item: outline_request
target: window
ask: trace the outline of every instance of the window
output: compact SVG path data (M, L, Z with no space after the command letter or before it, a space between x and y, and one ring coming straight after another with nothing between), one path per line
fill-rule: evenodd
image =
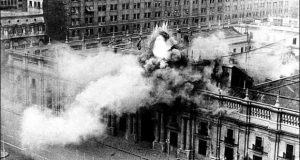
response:
M262 160L262 157L258 157L260 156L253 155L253 160Z
M46 107L50 109L52 109L52 92L50 88L52 87L48 87L46 90Z
M144 24L144 28L150 28L150 22Z
M260 137L256 137L255 144L257 147L261 147L262 145L262 138Z
M146 12L148 13L144 13L144 18L150 18L151 14L151 12Z
M290 159L293 159L294 155L293 157L293 145L287 144L286 147L286 152L284 158L288 159L292 160Z
M111 4L110 6L110 10L117 10L117 4Z
M98 11L106 11L106 5L101 5L99 6L98 7Z
M161 3L159 2L155 2L155 7L160 7L161 5Z
M127 25L123 25L122 27L122 31L126 31L129 30L129 26Z
M200 22L206 22L206 18L205 17L201 17Z
M140 17L140 13L137 13L133 15L133 19L139 19Z
M169 1L165 1L165 6L170 6L171 4L171 2Z
M293 38L293 45L296 45L297 41L297 38Z
M161 12L155 12L155 17L161 17Z
M232 129L228 129L227 132L227 137L229 138L233 138L233 130Z
M151 6L151 2L145 2L145 6L146 8L150 8Z
M178 134L175 132L170 132L170 145L174 147L177 147L178 138Z
M230 147L225 147L225 159L228 160L234 160L233 155L233 149Z
M241 53L243 53L243 47L241 47Z
M125 3L123 4L122 5L122 9L124 10L125 9L129 9L129 3Z
M233 50L234 54L236 51L235 47Z
M123 14L122 16L122 20L128 20L129 18L129 14Z
M31 82L31 87L30 85L31 91L31 102L32 104L36 104L37 102L36 87L36 80L33 78Z
M139 9L140 7L140 3L134 3L134 9Z
M114 16L110 16L110 21L113 22L117 21L117 15L112 15Z
M206 156L207 144L207 142L203 140L199 140L198 151L199 154Z
M99 17L98 18L98 22L103 23L101 22L105 22L105 16L101 16Z
M200 135L202 135L207 136L208 134L208 123L206 122L202 122L199 124L199 128L198 131Z
M184 5L189 5L189 0L184 0Z
M206 2L206 0L201 0L201 4L207 3Z
M214 3L214 0L210 0L210 3Z

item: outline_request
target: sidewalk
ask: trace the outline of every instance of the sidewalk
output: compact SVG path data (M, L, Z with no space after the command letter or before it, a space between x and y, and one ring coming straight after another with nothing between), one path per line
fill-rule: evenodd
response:
M130 142L121 137L117 137L109 136L104 139L100 141L102 143L108 146L114 147L124 151L129 152L133 154L141 156L141 159L158 160L166 160L168 159L172 160L176 160L175 156L173 155L169 155L165 153L155 150L151 149L152 145L149 145L149 143L142 143L144 142L138 143Z

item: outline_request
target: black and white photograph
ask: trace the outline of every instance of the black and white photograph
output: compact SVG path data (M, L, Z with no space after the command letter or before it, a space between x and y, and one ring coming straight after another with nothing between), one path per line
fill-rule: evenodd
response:
M299 0L0 0L1 98L1 155L0 160L300 160L300 121L299 16Z

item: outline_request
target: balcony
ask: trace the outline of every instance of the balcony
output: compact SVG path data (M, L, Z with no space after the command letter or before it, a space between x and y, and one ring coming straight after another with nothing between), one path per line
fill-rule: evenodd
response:
M259 152L263 153L263 146L261 146L253 144L252 147L253 150Z
M295 160L295 156L290 154L286 154L284 151L283 156L283 158L287 160Z
M231 137L225 137L225 138L224 142L228 144L234 145L235 139Z

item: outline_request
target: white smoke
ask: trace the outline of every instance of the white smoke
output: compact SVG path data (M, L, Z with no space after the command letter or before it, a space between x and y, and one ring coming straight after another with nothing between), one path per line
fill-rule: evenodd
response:
M150 96L149 95L152 86L150 82L142 76L143 70L138 63L137 57L130 55L126 55L116 54L110 51L102 52L101 51L92 56L87 55L83 57L70 53L70 50L60 49L61 55L59 62L59 70L62 77L71 80L80 81L84 89L76 95L74 102L66 106L66 110L59 115L53 115L50 110L46 109L42 111L36 106L30 107L24 111L23 120L21 126L22 130L21 137L23 145L30 147L39 147L49 145L63 145L71 143L79 143L90 136L101 136L105 131L105 125L101 122L105 109L117 113L129 112L134 111L139 107L145 105Z
M290 47L292 43L291 41L295 34L282 31L277 31L266 28L262 28L257 30L251 30L253 36L252 43L253 41L252 48L255 51L251 51L246 58L246 54L236 57L239 65L246 70L248 74L254 78L257 82L261 82L267 79L275 80L283 76L290 76L294 74L299 73L299 60L295 54Z
M204 37L200 36L192 40L191 48L191 52L189 53L189 57L194 60L198 61L202 59L209 60L213 60L222 56L227 56L229 53L229 44L225 41L225 37L224 33L219 31L220 32L217 32L208 36L209 37Z

